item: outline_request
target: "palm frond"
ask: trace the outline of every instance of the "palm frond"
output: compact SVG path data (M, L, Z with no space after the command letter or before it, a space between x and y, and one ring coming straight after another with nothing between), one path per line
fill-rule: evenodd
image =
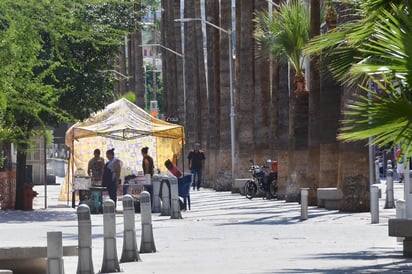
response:
M279 9L276 9L271 15L267 12L258 13L256 18L257 28L255 35L257 41L260 49L268 51L276 57L285 58L285 56L299 74L302 70L302 66L303 48L309 40L310 30L310 22L308 9L305 4L295 0L281 4Z
M412 41L411 35L406 35L412 31L412 18L409 13L410 9L405 4L399 3L397 6L389 2L400 2L398 1L388 1L385 3L379 0L363 0L361 5L362 9L355 9L361 13L352 15L357 16L361 19L355 21L343 24L333 31L320 36L316 37L310 41L305 49L306 54L322 54L323 59L328 69L336 78L344 83L355 84L364 83L369 78L368 74L381 73L382 66L384 65L395 74L402 75L405 71L409 70L407 67L409 58L408 51L412 51L409 46ZM372 9L369 5L373 5Z
M412 144L412 94L407 85L390 76L385 76L381 79L375 79L376 91L373 89L363 89L369 95L356 95L354 100L346 105L345 114L347 118L341 122L343 125L337 138L344 141L356 141L368 139L370 137L374 137L372 143L381 145L402 144L405 146Z

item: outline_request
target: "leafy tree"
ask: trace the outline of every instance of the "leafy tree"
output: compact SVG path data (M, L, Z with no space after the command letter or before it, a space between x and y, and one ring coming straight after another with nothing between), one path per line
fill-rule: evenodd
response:
M16 209L23 209L23 195L25 179L26 151L30 143L29 139L35 133L35 129L44 130L47 125L56 125L63 121L86 118L92 112L100 109L112 99L112 79L101 71L111 67L124 33L137 26L129 17L133 12L131 1L89 1L85 5L82 1L12 0L1 0L0 5L0 72L0 136L3 140L14 143L17 148L17 170Z

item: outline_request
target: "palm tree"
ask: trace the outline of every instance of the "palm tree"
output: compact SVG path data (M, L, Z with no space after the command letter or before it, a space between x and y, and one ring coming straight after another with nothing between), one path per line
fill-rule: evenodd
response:
M299 96L307 92L303 66L304 58L303 50L310 37L310 19L307 6L298 0L293 0L286 3L282 3L279 8L274 10L273 15L266 12L258 13L257 22L258 25L255 37L260 44L260 47L268 51L281 60L290 62L295 71L294 83L295 85L295 94Z
M236 86L236 110L237 132L239 132L236 137L237 148L236 151L238 160L236 166L236 177L241 172L246 173L241 177L247 176L247 169L249 165L249 160L252 159L257 150L255 147L255 140L257 137L255 130L254 125L263 127L260 122L255 123L255 117L262 116L257 109L262 109L260 99L260 94L256 93L256 80L253 73L256 72L254 53L254 40L249 38L253 35L254 28L252 23L254 8L254 1L237 1L236 6L236 10L237 14L236 19L236 64L235 68L237 77ZM257 161L261 161L260 157Z
M303 69L303 50L310 37L310 25L308 9L306 5L297 0L282 3L278 9L274 10L273 14L265 13L259 13L257 20L257 28L255 36L261 48L267 52L269 52L280 61L288 61L294 69L295 75L294 79L295 89L291 94L290 98L289 135L288 180L285 197L287 201L294 201L298 200L299 194L298 192L299 186L307 186L308 139L308 91L306 87L305 75Z
M410 86L412 79L410 72L412 68L411 56L408 46L411 42L412 20L409 14L412 4L408 2L401 1L362 0L359 7L352 9L358 12L352 15L353 21L340 25L332 31L313 40L310 44L308 52L315 53L323 52L322 57L328 65L328 69L341 81L350 85L358 85L363 92L355 94L350 94L351 98L346 98L344 118L339 139L346 141L365 141L370 137L374 137L370 143L382 146L400 144L404 152L412 153L408 150L411 143L412 137L411 127L412 119L410 115L412 109L411 105ZM362 207L367 210L368 206L368 183L359 177L358 181L352 180L351 185L363 189L363 193L357 198L359 203L366 204ZM356 210L353 199L343 205L347 211ZM377 88L369 88L373 85Z
M308 133L308 138L309 158L307 172L309 180L312 182L309 192L309 205L317 205L317 189L320 183L321 164L320 135L320 84L319 61L318 56L312 56L310 60L310 81L309 108ZM310 6L310 21L311 37L318 36L320 33L320 0L312 0Z
M346 140L360 140L373 136L373 143L381 146L390 145L401 145L401 149L408 157L412 154L410 147L412 139L412 133L411 129L412 117L410 117L412 100L411 95L412 74L411 53L409 46L411 42L412 28L412 21L409 13L412 7L410 2L393 4L391 7L383 6L380 14L375 14L374 33L379 35L372 35L360 50L364 60L359 64L353 64L350 71L355 79L369 79L369 83L373 82L374 88L363 85L363 89L372 96L359 96L348 107L347 113L351 116L344 122L340 138ZM363 118L358 121L354 120L355 115ZM364 19L372 21L369 16ZM372 4L378 1L368 1Z
M208 155L207 159L208 177L209 181L214 182L217 180L216 171L220 165L219 164L219 136L220 138L219 129L219 110L220 78L220 49L219 45L220 37L220 33L218 29L210 27L206 28L207 46L207 76L208 102L209 116L208 127L209 125L207 144ZM205 10L207 20L215 25L219 25L219 15L220 11L219 2L214 0L206 0L205 5L206 9Z

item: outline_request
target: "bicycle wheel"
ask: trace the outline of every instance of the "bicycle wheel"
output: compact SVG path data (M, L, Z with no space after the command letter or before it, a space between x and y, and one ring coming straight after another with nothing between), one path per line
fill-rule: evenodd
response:
M251 199L255 197L257 190L257 186L254 181L248 180L250 181L247 181L244 188L245 190L245 194L246 198Z
M276 179L272 181L269 186L269 190L270 194L272 197L273 198L277 198L278 194L277 195L278 190L277 181Z

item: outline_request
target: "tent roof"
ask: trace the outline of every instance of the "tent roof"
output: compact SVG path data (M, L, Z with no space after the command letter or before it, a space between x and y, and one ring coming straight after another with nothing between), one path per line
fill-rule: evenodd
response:
M133 139L149 135L166 138L180 139L184 139L184 133L183 126L166 122L162 120L155 118L140 108L124 98L122 98L110 104L103 110L93 114L86 120L77 123L67 130L65 138L65 142L67 146L72 147L74 141L83 138L99 136L122 140L126 140Z

